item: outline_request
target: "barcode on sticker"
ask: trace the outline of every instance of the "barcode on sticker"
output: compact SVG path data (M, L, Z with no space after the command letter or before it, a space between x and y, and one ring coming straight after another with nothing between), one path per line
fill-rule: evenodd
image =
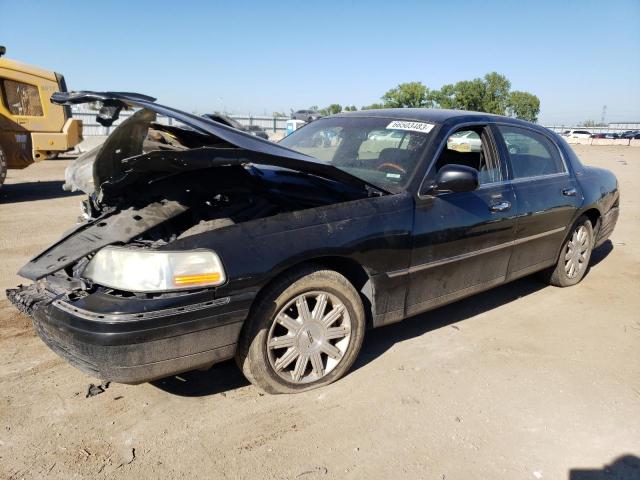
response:
M427 133L431 131L434 125L429 123L424 122L404 121L393 121L387 125L386 129L402 130L409 131L413 131Z

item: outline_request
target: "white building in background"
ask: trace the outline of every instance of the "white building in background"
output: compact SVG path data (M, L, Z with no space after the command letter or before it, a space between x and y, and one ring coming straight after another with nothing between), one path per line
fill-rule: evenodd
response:
M637 122L609 122L608 125L609 128L619 130L640 130L640 121L635 121Z

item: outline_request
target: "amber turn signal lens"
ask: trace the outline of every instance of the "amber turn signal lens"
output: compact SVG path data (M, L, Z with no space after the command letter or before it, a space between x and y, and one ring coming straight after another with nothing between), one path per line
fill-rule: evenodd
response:
M190 275L186 275L174 276L174 285L178 286L193 285L209 284L214 283L220 281L221 277L220 273L214 272L215 273L196 274Z

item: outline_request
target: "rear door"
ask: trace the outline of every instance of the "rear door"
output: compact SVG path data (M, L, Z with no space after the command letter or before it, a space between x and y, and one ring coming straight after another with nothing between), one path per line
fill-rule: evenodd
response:
M559 249L571 226L572 221L581 203L581 196L578 185L569 170L566 162L552 138L536 130L523 127L502 124L494 128L508 159L509 175L515 193L517 218L515 243L509 266L508 279L516 278L554 264L557 260Z
M506 169L497 152L496 144L491 131L486 124L468 124L447 135L435 162L425 180L426 184L433 182L438 170L447 164L458 164L470 166L479 170L480 187L473 192L441 193L434 195L418 195L416 202L412 256L409 270L410 282L407 298L407 315L415 314L498 284L505 280L515 233L515 198L511 185L505 181Z

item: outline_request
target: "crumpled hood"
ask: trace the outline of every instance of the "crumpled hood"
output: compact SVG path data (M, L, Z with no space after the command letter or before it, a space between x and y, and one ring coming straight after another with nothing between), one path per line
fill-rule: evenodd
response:
M67 105L99 102L103 105L96 118L101 125L110 126L118 117L121 109L134 108L140 109L116 128L103 144L79 157L66 175L67 183L66 188L83 190L95 194L99 202L106 200L108 195L116 195L118 191L130 184L131 177L143 175L145 164L150 170L174 172L182 168L186 170L241 163L253 163L278 166L310 173L364 189L372 187L380 189L331 165L325 164L316 159L283 146L211 120L155 103L155 98L133 93L80 91L80 92L55 92L50 99L54 104ZM150 127L169 128L155 124L157 113L176 120L187 127L180 129L183 133L198 137L195 148L170 146L144 149ZM93 179L87 178L90 169Z

